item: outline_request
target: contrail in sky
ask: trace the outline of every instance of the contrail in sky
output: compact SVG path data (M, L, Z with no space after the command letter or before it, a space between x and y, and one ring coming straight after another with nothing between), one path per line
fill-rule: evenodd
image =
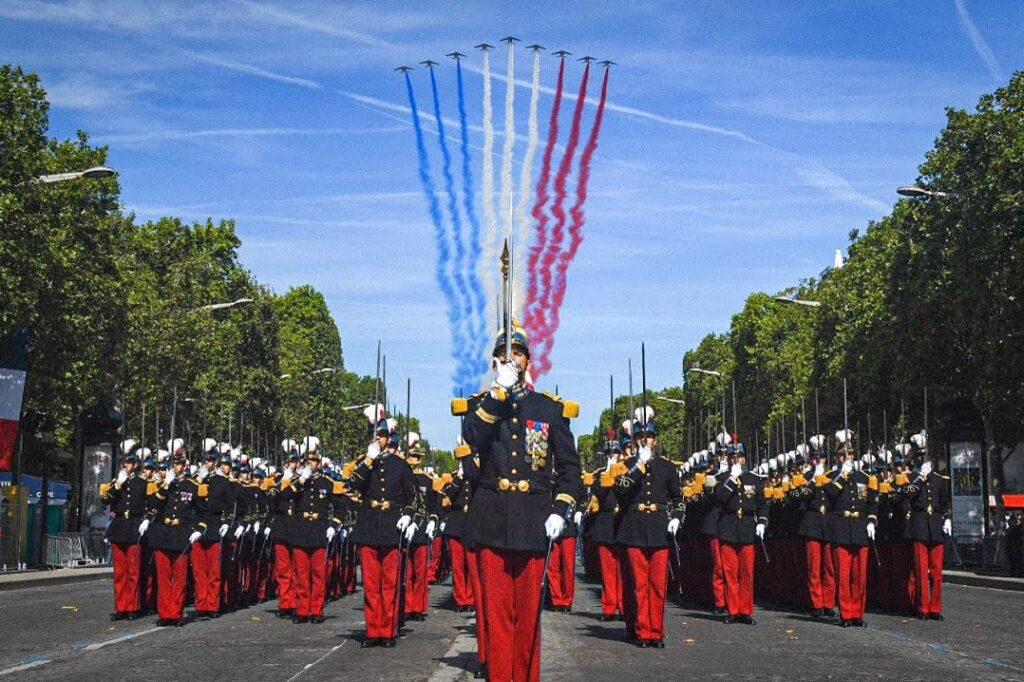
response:
M504 140L501 169L501 189L500 200L498 209L502 217L503 235L512 235L513 226L512 222L512 166L515 138L514 97L515 93L514 76L514 42L510 40L507 67L507 83L505 100L504 123ZM502 240L498 237L494 243L495 251ZM520 251L520 245L514 243L514 251ZM493 256L487 260L487 264L493 266ZM517 309L513 303L513 311Z
M525 316L526 306L526 277L530 236L531 216L529 210L533 160L539 143L538 118L538 111L540 76L540 50L535 48L528 122L528 140L521 171L519 194L516 212L517 223L516 240L516 259L515 270L517 274L515 300L517 309Z
M497 224L493 203L494 186L493 169L494 130L492 116L492 96L489 51L484 48L483 55L483 145L482 158L483 162L482 199L486 227L483 256L477 264L484 281L485 299L488 311L487 320L492 319L499 313L491 307L495 304L496 286L494 260L496 256Z

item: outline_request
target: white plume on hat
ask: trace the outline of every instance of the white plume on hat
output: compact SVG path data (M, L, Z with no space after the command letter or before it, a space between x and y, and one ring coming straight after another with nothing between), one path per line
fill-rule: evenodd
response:
M791 463L795 461L796 453L795 451L790 451L785 454L787 464L788 463Z
M879 451L879 457L884 463L891 464L893 457L893 453L889 450L884 448Z
M927 447L928 439L926 431L923 430L919 433L915 434L910 437L911 442L920 449L926 449Z
M194 476L198 470L198 465L194 464L191 464L189 468L190 476Z
M732 442L732 437L728 432L723 430L722 432L717 435L716 439L719 444L724 447L730 445Z
M628 435L632 435L632 421L628 419L623 421L621 426L624 434Z
M142 447L140 451L140 458L144 459L152 455L152 450L147 447Z
M221 454L231 454L232 449L229 443L222 442L218 444L218 452Z
M176 452L181 449L184 445L184 439L180 438L175 438L167 441L167 450L172 453Z
M835 437L839 444L846 444L851 441L853 437L853 433L849 428L844 430L840 430L836 432Z
M407 435L407 442L409 447L413 447L419 443L420 439L420 435L416 432L410 431Z
M773 471L777 469L779 464L777 458L772 458L767 462L769 466L769 468Z
M287 438L289 439L284 439L281 443L282 450L286 453L290 453L290 452L298 447L297 442L293 439Z
M363 413L364 416L371 425L376 425L379 421L386 414L386 410L383 404L378 403L375 405L371 404L364 408Z
M328 457L323 457L322 460L322 466L325 468L331 468L332 464L332 460Z
M398 420L392 417L387 419L388 428L390 432L394 432L397 428L398 424Z
M163 449L158 449L157 453L157 457L158 461L162 461L168 459L170 453Z
M812 447L816 449L820 448L825 444L825 439L824 435L818 434L810 437L809 441Z
M799 444L796 449L796 453L802 456L806 456L810 451L809 445L803 444Z
M217 441L213 438L206 437L202 442L202 446L203 452L209 452L217 446Z
M256 457L252 458L251 463L253 468L257 468L261 466L264 462L263 458L259 457Z
M242 451L240 445L235 447L231 448L231 455L233 460L242 460Z
M895 450L903 457L905 457L911 453L912 447L909 443L900 443L895 446Z
M136 448L137 443L134 439L125 439L122 443L122 453L126 455Z
M634 419L642 424L647 424L650 420L654 418L655 414L653 407L649 406L643 406L635 408L634 412ZM646 412L646 418L645 415L645 410Z

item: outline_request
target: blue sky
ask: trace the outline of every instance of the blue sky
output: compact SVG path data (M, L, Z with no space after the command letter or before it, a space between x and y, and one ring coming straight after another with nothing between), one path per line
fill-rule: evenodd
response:
M168 2L4 0L0 5L0 60L40 73L51 100L51 134L67 138L80 128L111 148L110 165L119 170L124 206L142 221L169 214L191 220L235 218L245 266L277 292L307 281L323 291L341 331L347 368L372 375L377 338L383 339L393 391L411 376L414 408L434 444L450 446L458 425L448 414L452 367L443 301L434 277L434 235L416 168L416 152L403 83L393 67L430 58L443 62L436 76L449 91L455 75L446 52L465 51L469 120L480 124L480 55L471 46L510 34L557 49L614 60L606 115L591 177L584 242L572 266L550 373L541 384L583 404L577 432L589 431L607 400L608 375L624 389L628 357L638 366L641 341L647 342L649 387L679 384L682 354L710 331L723 331L750 291L775 291L822 271L850 232L891 210L897 185L908 183L944 123L944 106L972 108L979 96L1004 83L1024 61L1024 4L1016 2L684 2L488 3ZM426 72L413 72L421 109L430 101ZM494 81L499 149L504 81ZM540 81L552 87L558 62L546 56ZM529 62L519 48L516 79L529 80ZM567 89L575 91L582 69L567 63ZM517 117L524 118L529 89L517 90ZM473 129L471 140L478 161L482 134ZM493 69L503 73L505 53L495 53ZM540 100L542 121L551 105L550 94Z

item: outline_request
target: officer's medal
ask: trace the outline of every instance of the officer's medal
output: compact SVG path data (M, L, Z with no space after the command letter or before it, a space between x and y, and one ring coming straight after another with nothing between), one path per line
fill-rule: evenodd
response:
M546 460L548 453L548 446L549 424L532 420L526 420L526 458L533 470L538 470L543 469L546 465Z

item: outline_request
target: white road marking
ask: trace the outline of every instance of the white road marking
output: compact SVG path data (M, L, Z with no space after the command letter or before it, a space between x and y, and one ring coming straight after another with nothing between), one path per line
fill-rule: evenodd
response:
M9 668L0 671L0 676L3 676L37 667L52 662L50 659L41 659Z
M348 640L347 638L339 644L335 646L317 660L306 665L294 675L287 680L287 682L292 682L302 675L302 674L321 662L344 645Z
M161 628L154 627L149 629L120 636L113 639L94 643L85 646L82 650L87 651L95 651L103 648L109 645L126 641L155 632L159 631Z

